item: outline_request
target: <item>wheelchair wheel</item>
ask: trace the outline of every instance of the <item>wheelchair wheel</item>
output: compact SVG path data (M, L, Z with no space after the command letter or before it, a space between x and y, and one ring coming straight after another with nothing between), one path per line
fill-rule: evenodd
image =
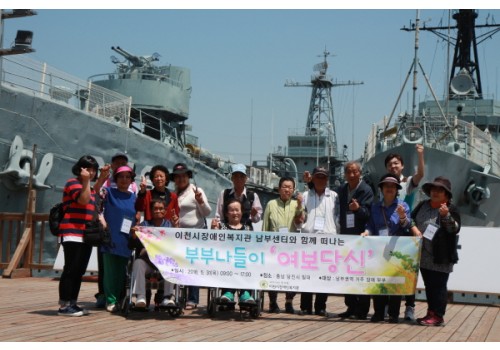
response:
M256 319L257 318L261 315L264 305L264 292L262 291L256 291L255 294L256 306L250 310L250 315L251 317Z
M250 316L255 319L257 319L261 314L261 308L259 303L258 302L256 306L251 308L250 312Z
M125 316L128 316L130 311L130 300L129 296L127 296L123 298L122 304L120 309L121 313Z
M208 315L211 317L215 317L216 312L217 308L216 299L216 289L214 288L210 288L208 292L207 309Z

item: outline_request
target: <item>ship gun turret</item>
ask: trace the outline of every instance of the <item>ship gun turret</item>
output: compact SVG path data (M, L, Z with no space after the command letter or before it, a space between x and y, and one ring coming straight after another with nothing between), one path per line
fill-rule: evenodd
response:
M112 46L111 49L119 54L124 57L129 64L128 65L123 62L120 62L115 56L111 56L112 62L118 65L120 72L129 71L139 71L154 74L157 68L151 63L159 60L160 56L157 52L149 56L137 56L132 54L118 46L116 47Z
M111 49L116 52L123 56L126 59L133 65L139 67L140 67L143 65L141 61L140 57L133 55L119 47L119 46L116 47L112 46Z

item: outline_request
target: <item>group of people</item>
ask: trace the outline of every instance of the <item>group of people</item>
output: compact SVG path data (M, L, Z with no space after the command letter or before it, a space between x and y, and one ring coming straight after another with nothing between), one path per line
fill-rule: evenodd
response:
M262 219L262 231L289 233L296 232L351 235L398 236L412 235L422 237L420 272L424 282L428 307L427 314L415 320L421 325L438 326L443 325L447 302L447 281L457 260L457 235L460 229L460 214L452 202L451 183L447 178L440 176L422 186L422 191L430 198L413 207L415 194L424 175L423 145L416 145L418 164L416 173L408 177L403 176L404 162L399 154L389 154L385 159L386 174L379 179L380 198L362 178L361 163L354 161L344 164L345 184L334 191L328 187L329 170L319 166L303 174L309 189L302 193L297 192L294 177L282 177L279 182L279 197L268 202L264 211L257 194L245 186L247 180L246 167L241 164L233 164L231 175L233 187L222 191L217 199L216 214L210 225L212 229L253 231L253 225ZM61 225L61 241L64 247L65 263L59 290L61 315L81 316L88 313L76 304L82 276L86 268L91 248L84 243L84 222L95 218L95 210L104 214L99 216L112 233L113 247L101 247L103 266L103 293L108 311L114 311L124 283L126 264L132 248L136 249L133 290L136 296L136 306L145 307L145 286L143 276L153 267L143 247L130 229L144 216L140 225L189 228L207 228L206 218L211 214L211 208L203 190L190 182L193 174L184 163L176 164L170 174L165 166L158 165L152 168L150 174L154 189L146 190L146 181L142 178L139 189L133 190L135 172L126 165L127 155L119 154L113 157L111 165L103 167L99 176L97 162L91 156L84 156L73 167L74 178L68 180L64 190L64 201L68 209ZM398 323L402 296L389 295L373 296L374 311L371 322L387 321L393 323ZM337 315L341 318L367 319L370 307L371 296L347 294L345 298L346 311ZM327 293L317 293L313 304L313 293L301 293L299 314L326 316ZM233 303L237 292L240 303L256 303L249 290L224 289L219 301ZM405 296L405 319L414 320L415 295ZM199 288L189 287L187 308L196 307L199 301ZM281 311L277 301L278 292L269 291L269 312L277 313ZM287 292L285 298L285 312L294 314L293 299L297 293ZM165 281L163 305L172 305L172 285ZM175 192L170 192L167 188L170 179L175 183ZM116 156L126 163L113 165ZM97 178L96 184L92 187L89 182ZM102 200L102 211L97 205Z
M98 164L95 158L88 155L82 156L72 168L73 177L68 180L64 188L63 195L64 216L60 224L59 241L63 246L65 262L59 285L59 315L70 316L83 316L89 312L77 305L82 277L86 270L92 249L90 245L85 243L85 233L86 223L97 220L110 231L112 244L98 247L99 291L97 295L97 307L104 307L110 312L115 312L122 296L126 280L127 264L134 249L136 258L132 269L133 291L136 297L136 308L146 307L146 295L145 274L154 268L138 238L134 233L137 225L163 227L207 228L206 218L212 211L204 190L190 183L193 173L184 163L175 164L171 173L162 165L153 166L148 175L154 188L148 190L146 178L142 178L139 187L135 184L136 172L128 165L128 156L123 153L117 153L112 158L111 163L102 167L98 177ZM164 280L164 296L161 306L173 305L173 285ZM199 302L199 287L189 287L187 308L195 308ZM170 181L175 182L175 191L171 192L167 187Z

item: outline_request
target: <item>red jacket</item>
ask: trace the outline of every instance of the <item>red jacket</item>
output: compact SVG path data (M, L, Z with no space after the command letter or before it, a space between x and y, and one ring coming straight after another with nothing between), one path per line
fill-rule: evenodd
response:
M152 214L151 210L150 205L152 198L152 194L151 190L147 190L145 195L141 195L139 192L135 205L136 211L140 211L144 212L144 220L152 220ZM166 209L165 215L165 219L170 220L171 222L172 213L172 209L175 210L176 216L179 216L180 209L179 208L178 201L176 193L174 193L166 189L166 195L169 196L170 194L170 201Z

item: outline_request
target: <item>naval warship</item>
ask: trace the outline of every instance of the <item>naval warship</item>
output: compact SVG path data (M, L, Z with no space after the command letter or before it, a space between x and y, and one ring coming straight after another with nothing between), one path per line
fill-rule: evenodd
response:
M417 164L416 144L424 144L425 172L425 181L431 181L436 177L441 175L449 178L452 185L454 203L459 206L462 217L462 226L500 227L500 207L497 201L500 195L500 101L483 92L478 49L478 45L488 39L500 30L500 25L493 23L475 24L479 13L475 10L454 10L452 17L455 22L445 26L421 26L418 11L415 23L401 29L415 33L415 54L405 82L391 114L378 123L374 124L365 144L363 167L365 178L375 189L379 178L385 173L384 158L391 153L397 153L403 156L405 164L405 175L411 175L415 170L410 167ZM452 46L453 57L446 96L438 99L418 58L420 31L430 31ZM413 110L393 118L394 112L411 74L413 74ZM434 98L416 104L417 77L420 70ZM482 30L483 34L476 34L476 30Z
M215 211L217 197L222 189L231 187L231 183L227 176L229 163L197 146L197 137L188 133L189 104L191 95L190 69L172 65L157 65L160 55L137 56L118 46L111 48L122 58L110 57L117 69L110 73L93 76L86 80L73 77L46 64L30 59L32 33L28 31L18 31L14 46L0 51L1 84L0 89L0 205L0 212L24 212L26 208L29 179L36 192L36 213L47 213L52 206L61 200L65 182L72 176L71 167L85 153L95 157L101 166L110 161L112 156L118 152L126 153L137 174L136 181L147 174L153 165L162 164L171 169L177 163L184 163L193 170L195 183L205 191L211 206ZM33 10L1 10L2 30L5 20L36 14Z

